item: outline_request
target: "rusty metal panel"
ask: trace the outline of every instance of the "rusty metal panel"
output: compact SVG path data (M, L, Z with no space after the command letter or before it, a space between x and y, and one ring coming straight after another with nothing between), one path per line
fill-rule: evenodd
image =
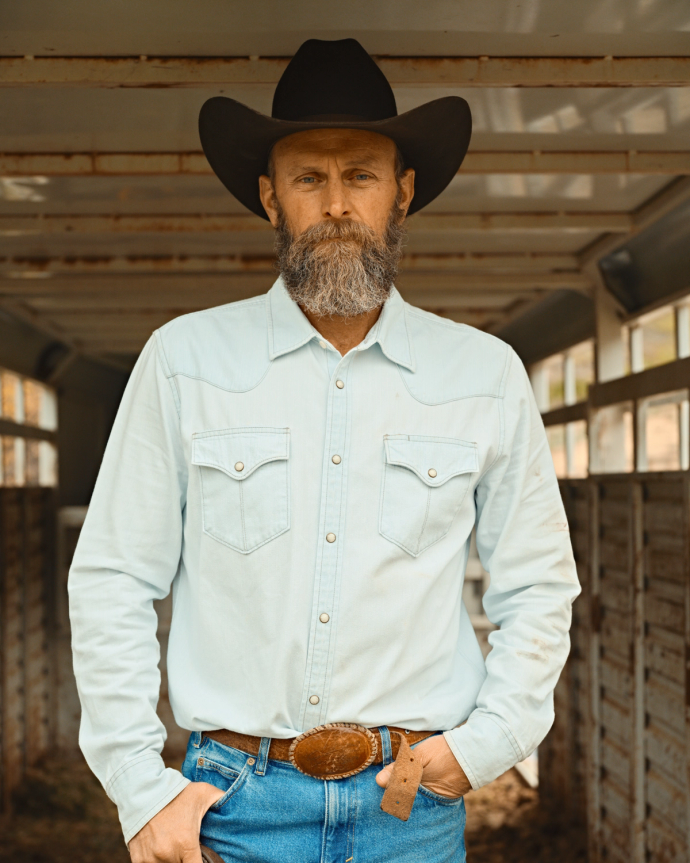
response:
M690 72L690 57L582 57L396 56L384 55L375 58L392 86L433 87L647 87L686 86ZM211 88L228 85L246 86L276 84L288 63L287 57L202 57L198 56L84 57L6 56L0 63L0 87L37 86L131 88Z
M46 751L52 741L54 676L51 671L52 604L51 600L54 569L53 540L54 514L54 490L38 488L2 488L0 494L0 710L2 720L0 731L0 809L10 809L13 789L20 782L27 767L33 765Z
M7 810L11 801L11 792L21 779L25 766L25 737L24 733L25 703L24 653L25 649L24 618L25 599L23 577L23 499L21 489L0 489L0 572L2 580L2 639L1 652L2 674L2 807Z
M584 761L584 797L591 863L603 861L673 863L690 860L690 708L690 479L686 473L592 477L584 485L589 488L589 507L585 509L586 496L573 490L573 480L560 483L571 528L577 563L584 590L573 616L572 653L568 663L569 722L562 720L555 742L568 770L568 751L578 752ZM556 791L563 783L544 777L543 784ZM588 521L588 531L577 528Z
M644 751L646 771L646 799L647 821L645 829L648 858L663 863L688 859L688 769L686 672L688 563L688 515L686 479L675 475L664 478L652 478L644 482L645 580L644 610L645 634L645 709L647 717Z
M687 863L687 844L685 838L678 835L674 832L669 831L666 823L660 823L653 814L647 821L647 847L650 861L654 863Z
M544 798L563 811L569 812L574 820L584 823L586 817L585 774L587 763L588 739L582 720L588 701L588 631L590 615L588 594L589 528L589 510L588 487L585 480L561 481L561 489L583 593L574 606L571 634L571 652L554 694L555 720L553 728L539 748L540 784Z
M25 635L25 748L27 765L32 767L47 750L51 736L51 687L55 680L51 673L49 640L52 634L50 591L53 568L53 493L51 489L29 488L23 490L25 526L24 559L25 615L24 623Z

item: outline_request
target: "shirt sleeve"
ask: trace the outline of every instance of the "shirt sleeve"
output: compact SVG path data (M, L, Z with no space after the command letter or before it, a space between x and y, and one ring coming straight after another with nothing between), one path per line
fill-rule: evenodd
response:
M481 561L490 576L490 585L484 597L484 609L490 621L500 628L488 637L492 648L486 663L487 676L477 698L476 707L465 724L445 733L445 738L475 790L488 783L533 752L554 722L553 691L568 654L572 603L580 591L566 519L545 431L525 370L512 350L502 406L502 441L496 459L481 478L475 493L477 510L477 547Z
M110 437L69 575L70 613L75 674L82 708L80 745L88 763L117 807L127 843L151 818L184 789L188 782L177 770L166 769L160 754L167 734L156 712L160 686L160 648L156 637L157 619L152 601L166 597L179 566L187 470L181 444L175 384L167 374L158 334L154 334L142 353L131 375Z

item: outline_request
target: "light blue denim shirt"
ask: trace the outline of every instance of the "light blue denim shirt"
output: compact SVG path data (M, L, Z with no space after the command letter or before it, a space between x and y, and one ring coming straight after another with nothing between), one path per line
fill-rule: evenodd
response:
M279 280L267 295L178 318L153 334L136 365L116 419L70 574L69 591L76 673L83 710L81 745L90 765L118 806L127 841L187 785L181 774L165 767L160 755L166 733L155 712L160 680L154 602L173 590L174 604L168 661L170 698L177 724L189 730L225 729L286 739L325 722L347 722L441 730L475 789L490 781L534 750L553 721L553 689L568 652L572 601L579 592L569 535L545 433L523 366L509 346L494 337L406 305L395 289L366 340L343 357L315 331ZM491 577L484 610L499 629L489 637L493 648L485 664L461 596L470 535L476 523L479 557Z

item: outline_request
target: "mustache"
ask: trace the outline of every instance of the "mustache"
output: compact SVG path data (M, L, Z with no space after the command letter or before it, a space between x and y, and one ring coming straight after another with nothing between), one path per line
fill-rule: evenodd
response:
M350 219L337 220L327 220L314 224L292 239L293 244L308 245L314 246L322 242L333 240L340 240L363 246L371 245L375 246L384 241L367 224Z

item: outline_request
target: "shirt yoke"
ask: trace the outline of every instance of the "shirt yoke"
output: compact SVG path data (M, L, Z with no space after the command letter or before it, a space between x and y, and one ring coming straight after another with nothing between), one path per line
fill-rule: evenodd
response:
M415 357L416 368L413 373L399 366L400 374L407 389L416 400L423 404L436 405L462 399L477 397L503 398L506 377L513 351L506 343L491 335L467 325L454 322L406 304L406 315L409 334Z
M163 326L158 332L170 377L183 376L203 381L228 392L246 392L258 386L267 373L271 364L266 299L265 295L181 316ZM497 338L467 325L453 322L405 303L405 321L415 361L415 371L398 366L404 384L412 397L422 404L435 405L473 397L502 398L511 351L508 345Z
M256 387L266 374L270 366L266 304L266 296L260 296L180 316L158 330L170 376L183 376L204 381L216 387L231 392L246 392Z

